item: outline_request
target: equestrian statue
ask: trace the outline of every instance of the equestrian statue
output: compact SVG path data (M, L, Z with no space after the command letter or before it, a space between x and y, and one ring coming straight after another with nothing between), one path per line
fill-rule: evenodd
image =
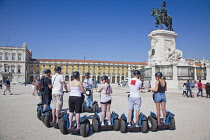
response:
M162 24L166 24L165 25L167 28L167 30L172 31L173 31L172 24L172 17L167 14L166 3L167 2L163 1L162 6L162 7L161 11L156 8L153 8L151 14L151 15L155 17L156 20L154 24L156 25L154 26L158 27L158 25L160 25L160 29L163 29Z

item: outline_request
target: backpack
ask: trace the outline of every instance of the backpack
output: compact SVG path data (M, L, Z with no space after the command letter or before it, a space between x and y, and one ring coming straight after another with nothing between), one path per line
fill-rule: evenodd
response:
M106 94L111 94L112 93L112 89L110 85L108 85L106 89Z
M40 87L40 91L44 91L45 88L44 83L44 78L41 78L41 82L39 83L41 83Z

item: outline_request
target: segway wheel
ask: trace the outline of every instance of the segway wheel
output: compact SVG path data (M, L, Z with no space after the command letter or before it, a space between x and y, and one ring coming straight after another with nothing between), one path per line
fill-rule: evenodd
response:
M157 122L158 121L151 116L148 116L148 122L149 130L154 132L155 131L157 130L157 126L158 126Z
M37 110L37 117L40 121L41 119L41 110Z
M120 120L119 119L115 119L114 122L113 130L118 131L120 127Z
M66 122L61 120L62 119L59 119L58 126L60 130L61 133L64 134L68 134L68 132L66 126Z
M143 133L147 133L148 131L148 125L147 121L143 121L142 123L141 132Z
M175 128L175 120L176 119L172 118L170 120L169 126L169 130L174 130Z
M86 137L89 135L90 131L90 124L89 120L86 120L85 122L80 125L80 132L81 136Z
M44 122L45 126L49 128L53 126L50 125L51 120L52 122L52 117L50 116L45 116L44 118Z
M98 113L98 103L95 103L93 106L93 113Z
M126 121L122 119L120 121L120 131L121 133L125 133L126 131Z
M99 130L99 120L97 120L94 116L92 120L93 130L94 132L98 132Z

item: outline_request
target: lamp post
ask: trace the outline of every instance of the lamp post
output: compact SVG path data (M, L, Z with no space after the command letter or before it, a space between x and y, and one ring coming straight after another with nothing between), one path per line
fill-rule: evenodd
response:
M27 75L27 67L25 62L25 85L26 87Z

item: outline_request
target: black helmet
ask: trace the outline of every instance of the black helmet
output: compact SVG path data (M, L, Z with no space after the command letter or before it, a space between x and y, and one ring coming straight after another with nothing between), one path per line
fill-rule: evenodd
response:
M46 69L42 72L44 72L44 74L47 74L52 72L48 69Z
M78 71L76 71L72 73L72 77L75 79L79 78L80 74Z
M133 73L134 76L136 76L140 75L141 77L141 74L139 70L135 70Z
M157 77L162 77L162 73L160 72L158 72L154 75Z
M84 74L86 75L84 76L89 76L91 74L88 72Z
M108 80L108 76L103 76L102 75L101 80Z
M56 66L54 69L57 73L60 69L60 72L62 68L59 66Z

